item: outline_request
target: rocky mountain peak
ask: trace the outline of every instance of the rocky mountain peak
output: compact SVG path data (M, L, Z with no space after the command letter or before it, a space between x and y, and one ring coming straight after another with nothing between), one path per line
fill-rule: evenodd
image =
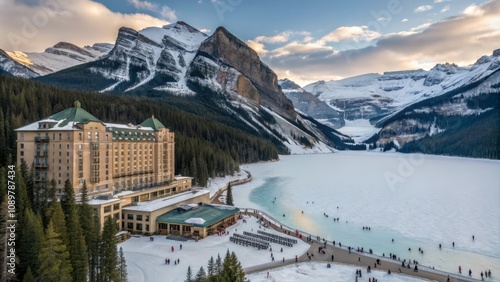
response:
M294 119L296 116L292 102L284 95L279 86L277 76L268 66L261 62L257 53L242 41L232 34L225 27L218 27L214 34L201 43L198 52L216 62L233 68L242 74L245 79L239 78L237 83L238 87L237 92L244 97L249 91L252 92L251 99L282 114L288 118Z
M497 49L493 51L492 56L496 57L500 57L500 49Z
M285 79L280 79L278 82L282 89L286 89L301 90L301 87L299 85L292 81L287 78L283 78Z
M94 55L87 51L71 43L65 42L60 42L58 43L52 47L46 49L45 52L47 53L59 55L66 55L70 54L66 51L68 51L80 54L84 56L90 57L94 57Z

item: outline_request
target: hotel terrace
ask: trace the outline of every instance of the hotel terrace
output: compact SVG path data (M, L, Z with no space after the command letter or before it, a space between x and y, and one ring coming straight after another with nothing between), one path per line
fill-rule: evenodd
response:
M56 182L57 196L62 195L65 182L68 178L73 185L77 199L80 197L84 181L87 186L90 204L100 216L101 224L110 217L116 220L120 230L149 234L158 233L167 234L193 235L204 237L206 231L194 227L199 220L193 223L178 224L156 223L156 218L182 206L202 206L210 201L208 190L192 189L192 177L174 176L174 134L153 116L138 125L107 123L103 122L82 108L77 100L74 107L66 109L49 117L17 129L17 162L25 161L29 165L33 165L35 172L35 182L41 185L47 185L53 178ZM219 215L211 218L211 228L234 220L234 214L216 213Z

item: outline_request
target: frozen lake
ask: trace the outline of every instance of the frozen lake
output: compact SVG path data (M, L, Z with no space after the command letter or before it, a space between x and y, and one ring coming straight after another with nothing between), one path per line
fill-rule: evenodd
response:
M500 277L500 161L434 156L413 154L353 152L330 154L281 156L280 162L246 165L241 167L251 172L254 181L233 188L234 204L239 207L251 207L263 210L290 226L353 247L371 248L376 255L394 253L402 259L415 259L421 264L456 273L460 264L463 272L472 269L474 277L478 278L481 271L491 269L494 277ZM370 227L369 232L362 227ZM423 254L417 251L423 249ZM339 218L339 222L332 219Z

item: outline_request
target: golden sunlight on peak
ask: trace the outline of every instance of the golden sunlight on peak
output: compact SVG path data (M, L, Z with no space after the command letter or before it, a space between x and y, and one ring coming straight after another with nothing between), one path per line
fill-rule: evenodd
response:
M11 52L10 51L6 51L7 54L15 61L24 65L32 65L34 64L28 57L25 53L19 51L15 51Z

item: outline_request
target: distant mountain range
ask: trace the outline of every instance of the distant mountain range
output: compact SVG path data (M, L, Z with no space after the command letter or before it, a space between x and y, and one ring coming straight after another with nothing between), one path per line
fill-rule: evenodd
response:
M138 31L124 27L120 28L114 45L97 44L91 47L79 48L70 44L59 44L46 50L52 56L44 55L46 65L54 66L54 50L59 50L56 57L71 62L66 69L44 67L40 59L34 65L22 63L21 56L13 57L16 52L7 53L6 63L0 65L0 69L17 76L29 78L64 88L92 91L123 93L134 95L154 96L171 94L183 97L202 95L222 110L233 115L262 135L271 138L275 144L279 143L283 153L320 152L330 152L332 148L345 149L353 143L352 139L322 124L306 114L296 112L292 103L282 92L276 75L268 66L261 62L256 52L221 26L210 37L182 21L162 27L151 27ZM39 54L27 54L31 61L43 56ZM41 70L45 71L49 75L39 76Z
M459 117L461 126L467 125L468 131L488 114L493 120L498 109L500 50L494 51L492 55L482 57L471 66L463 67L447 63L437 65L429 71L415 70L369 74L333 81L319 81L302 87L287 79L279 80L274 72L260 60L257 53L223 27L219 27L210 37L182 21L162 27L151 27L138 31L124 27L120 28L115 44L96 44L81 48L72 44L61 42L41 53L29 53L0 51L0 74L30 78L64 88L91 91L122 93L129 95L150 96L174 95L182 99L192 97L203 97L220 110L235 116L242 122L286 148L282 153L325 152L333 149L362 149L366 146L355 146L352 139L334 130L345 125L345 120L369 119L372 124L380 128L380 132L365 142L373 148L394 148L404 151L424 151L432 153L475 155L458 148L451 152L441 152L439 143L448 144L451 140L443 141L453 128L455 136L462 136L466 129L450 125L449 117ZM430 147L416 144L430 138L441 138L432 145L438 149L427 151ZM490 133L487 138L495 138L495 133ZM467 139L473 143L473 137Z

